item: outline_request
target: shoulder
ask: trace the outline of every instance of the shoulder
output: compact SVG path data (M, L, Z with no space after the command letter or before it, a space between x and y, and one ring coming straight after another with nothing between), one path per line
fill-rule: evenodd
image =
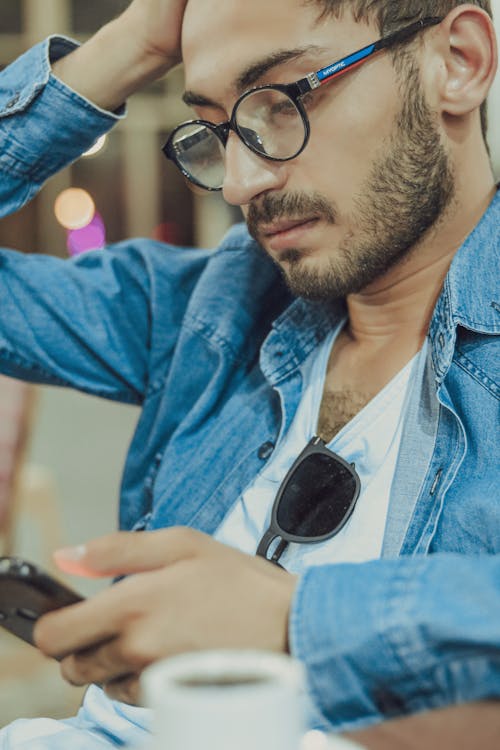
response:
M240 223L231 228L215 249L179 247L144 238L129 240L112 246L104 251L108 264L116 264L129 281L130 277L140 285L148 288L151 305L158 311L172 308L172 304L186 309L191 320L221 327L224 321L237 318L243 326L243 319L259 320L277 317L290 302L290 296L279 270L269 257L251 237L245 225ZM82 257L80 264L92 264L92 259Z
M273 264L255 241L250 236L245 224L237 224L230 229L216 248L200 248L168 244L151 238L141 237L129 239L105 247L105 256L109 262L117 261L126 264L141 263L153 272L167 272L174 273L185 268L193 267L201 269L206 266L217 265L226 263L233 264L238 262L249 263L256 261L264 266ZM81 256L75 261L77 265L86 266L99 262L98 257L91 252Z

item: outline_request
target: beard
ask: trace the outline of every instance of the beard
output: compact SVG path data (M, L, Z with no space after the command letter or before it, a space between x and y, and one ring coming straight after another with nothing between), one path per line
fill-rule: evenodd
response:
M354 201L353 211L346 217L346 225L352 228L335 252L320 266L315 268L305 263L308 253L307 249L288 249L276 262L293 294L310 300L328 302L359 292L409 257L412 251L427 232L438 222L453 199L455 188L454 176L449 157L440 138L436 116L428 106L421 88L418 74L415 70L406 77L403 107L396 118L392 134L373 163L367 181ZM260 242L259 226L277 219L315 216L331 225L336 224L337 207L320 194L295 193L282 196L267 194L258 202L250 204L247 221L250 234Z

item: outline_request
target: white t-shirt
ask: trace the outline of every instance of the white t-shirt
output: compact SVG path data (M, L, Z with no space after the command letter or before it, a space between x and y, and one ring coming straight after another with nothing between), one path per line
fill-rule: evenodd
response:
M327 446L349 463L354 463L361 482L361 492L352 516L338 534L323 543L290 544L281 557L280 562L289 572L298 573L312 565L346 562L361 562L380 557L388 509L390 491L400 444L410 380L419 356L426 356L424 349L411 360L333 439ZM316 432L329 357L335 340L345 323L341 323L308 358L302 366L303 394L293 422L266 465L253 482L240 497L214 535L217 540L254 555L258 545L270 522L272 507L281 482L295 460Z

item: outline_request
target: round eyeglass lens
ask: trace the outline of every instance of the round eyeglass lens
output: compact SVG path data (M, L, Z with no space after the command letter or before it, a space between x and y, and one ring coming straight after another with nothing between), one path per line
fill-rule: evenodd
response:
M223 144L213 130L206 126L195 123L187 123L179 128L174 135L172 142L172 149L174 158L180 168L191 178L196 182L209 189L221 189L224 180L225 168L225 150Z
M240 101L235 116L237 127L240 135L244 141L251 149L264 156L280 160L284 160L292 158L299 153L303 146L306 138L306 128L301 113L292 99L282 91L271 88L263 88L250 93Z
M314 538L325 536L342 527L349 516L351 508L356 497L356 479L350 471L333 457L320 453L311 455L300 464L285 487L277 513L277 521L281 529L287 534Z

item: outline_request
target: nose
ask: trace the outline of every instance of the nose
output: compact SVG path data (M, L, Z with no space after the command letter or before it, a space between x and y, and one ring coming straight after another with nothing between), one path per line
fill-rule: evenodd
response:
M237 206L245 206L253 199L262 193L271 190L282 189L286 181L287 163L270 161L259 156L251 151L239 138L236 133L230 132L227 142L225 153L225 176L222 190L224 198L229 204Z

